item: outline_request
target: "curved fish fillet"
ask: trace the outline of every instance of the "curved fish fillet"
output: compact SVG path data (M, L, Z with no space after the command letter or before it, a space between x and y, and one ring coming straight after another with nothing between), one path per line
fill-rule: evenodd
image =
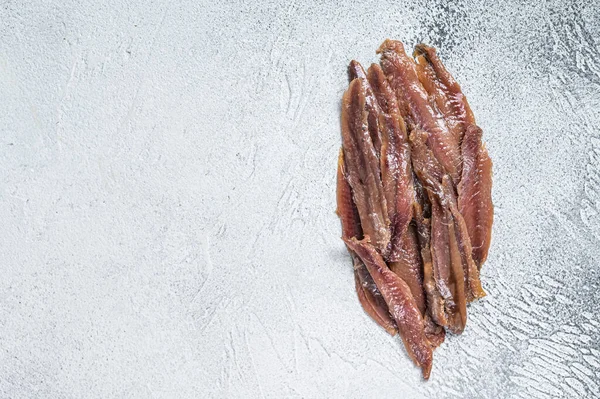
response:
M399 334L410 357L422 370L423 378L428 379L431 371L433 352L432 347L425 334L423 319L407 284L387 267L382 257L368 241L368 237L360 241L353 238L345 241L351 249L356 252L365 264L378 288L385 300L398 327Z
M433 267L433 273L437 288L444 300L444 304L447 321L447 327L454 333L462 333L464 326L463 319L466 319L466 313L461 316L462 306L463 302L466 303L466 297L463 301L464 296L464 280L459 284L462 288L462 291L457 291L456 276L456 253L452 251L450 246L451 242L451 232L449 228L452 222L450 213L441 206L437 198L433 197L431 200L432 209L431 228L431 252ZM459 277L464 277L461 266ZM458 260L460 263L460 255L458 255ZM462 293L463 297L458 296Z
M358 212L353 201L351 188L346 178L346 168L345 164L344 153L341 148L338 157L337 180L336 194L337 204L336 212L341 221L342 229L342 237L347 238L356 237L360 239L363 235Z
M385 329L390 335L394 336L397 332L396 323L390 315L388 306L368 271L362 260L354 254L353 258L355 278L355 284L358 297L363 308L375 322Z

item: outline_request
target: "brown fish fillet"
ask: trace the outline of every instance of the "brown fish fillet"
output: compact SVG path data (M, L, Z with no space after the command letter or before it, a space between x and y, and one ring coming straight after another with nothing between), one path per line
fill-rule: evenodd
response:
M441 326L447 326L447 319L444 306L444 301L437 288L434 276L430 242L430 236L431 230L430 219L423 217L422 207L418 203L415 207L415 219L417 227L418 238L421 251L421 256L423 264L423 286L426 294L427 302L427 311L434 322Z
M349 65L348 72L350 81L357 79L361 79L365 92L365 100L368 113L368 120L369 132L374 147L378 157L380 158L382 142L382 124L379 106L377 101L367 79L367 76L364 69L360 63L354 60L352 60Z
M424 217L424 206L427 210L427 214L430 215L430 206L423 188L419 181L414 177L416 200L413 204L414 212L414 225L412 222L408 230L413 234L417 241L419 264L419 273L412 274L421 276L421 286L411 290L417 302L419 303L418 297L419 293L423 296L423 305L418 305L424 318L425 329L425 333L428 339L434 348L440 345L445 339L445 329L441 326L447 324L444 308L444 302L435 285L432 268L432 263L430 245L430 225L429 218ZM402 272L396 272L402 277ZM390 269L394 264L390 262ZM405 275L404 278L408 279Z
M384 117L384 127L382 136L381 167L388 208L395 212L389 214L392 222L392 248L390 254L387 258L389 268L406 282L423 317L426 315L426 305L423 287L422 264L415 228L410 225L413 215L413 205L416 200L412 169L410 161L410 149L405 124L398 108L396 97L379 65L373 63L369 68L367 74L368 80ZM431 319L427 319L428 337L435 341L436 346L443 341L444 330L435 326ZM394 208L389 204L395 200Z
M366 313L389 333L394 336L396 332L396 326L394 321L390 316L388 307L369 274L364 264L356 254L348 248L354 264L355 284L358 297L361 304ZM352 199L351 189L345 177L345 167L343 153L341 149L338 160L337 181L337 208L336 212L340 218L342 226L342 235L343 239L349 239L353 237L362 238L362 231L357 210Z
M441 206L437 197L432 196L431 201L432 208L431 229L431 250L433 269L433 273L437 288L444 300L444 303L448 329L454 333L461 333L465 327L462 321L465 317L461 314L461 304L467 300L464 297L464 276L460 262L460 254L458 254L458 259L460 272L462 292L457 290L456 283L456 277L455 262L457 253L453 252L451 247L450 226L452 222L451 214ZM458 297L461 292L463 293L463 297Z
M422 130L416 129L411 132L409 139L411 147L412 167L424 188L435 193L439 197L443 197L443 190L441 184L442 179L445 174L445 171L430 149L427 144L429 134Z
M374 245L382 253L386 253L390 240L390 223L380 175L379 162L368 129L368 112L366 108L365 88L361 79L354 79L350 84L342 99L341 127L343 148L347 175L346 176L352 190L353 199L358 211L363 232L370 237Z
M452 183L447 175L442 178L442 185L445 195L448 200L448 206L453 218L454 230L461 258L464 273L465 293L468 302L484 297L486 294L481 285L479 271L472 257L472 248L466 224L457 207L457 200Z
M415 301L422 315L425 315L426 308L425 295L423 289L423 275L422 264L416 232L413 225L409 225L407 229L401 238L401 244L398 250L396 261L388 262L389 268L403 280L409 287Z
M355 284L358 297L363 308L366 312L373 320L387 331L390 335L394 336L397 332L396 323L390 315L388 306L368 271L362 260L354 253L353 258L355 274Z
M430 187L435 186L443 174L443 170L430 151L426 146L427 133L415 130L410 135L413 171L417 171L423 180L414 177L417 201L414 205L414 219L416 223L419 243L421 250L421 256L423 264L423 284L427 300L427 310L432 320L440 326L448 326L448 321L444 299L437 286L433 263L431 243L431 223L432 205L429 199L428 192L423 185Z
M414 56L416 61L418 77L423 86L440 111L444 116L448 129L453 135L459 144L462 140L468 124L475 124L475 119L466 98L462 92L461 88L439 59L435 49L424 44L420 44L415 47Z
M376 52L382 54L380 63L398 99L400 111L412 129L421 129L429 132L428 143L437 159L454 181L459 181L461 170L459 142L449 130L442 114L437 108L433 108L426 91L419 80L414 60L405 53L404 48L401 42L387 39Z
M450 330L456 333L462 333L466 322L466 302L486 295L480 284L479 275L470 256L470 242L462 215L458 211L456 195L449 176L445 174L443 169L427 146L426 132L416 130L411 133L412 157L414 168L425 188L429 190L432 212L431 243L434 277L438 290L444 299L445 303L447 325ZM439 312L432 312L432 317L439 324L444 323Z
M388 262L389 268L406 282L424 319L425 333L428 339L434 348L440 345L445 340L445 329L438 323L436 323L432 315L432 311L440 312L442 316L438 318L445 323L444 302L435 286L435 282L433 277L431 255L429 244L429 227L427 219L426 236L423 241L414 224L410 224L407 230L403 236L403 247L408 250L400 252L405 256L402 256L398 262ZM421 249L421 242L425 243L425 248ZM430 292L426 292L429 288Z
M351 61L349 68L349 74L351 79L360 79L365 88L366 102L366 106L369 113L368 121L370 133L375 146L375 140L378 140L379 149L376 148L379 160L382 184L388 212L388 217L391 222L391 233L393 234L396 211L396 200L398 169L396 142L396 133L388 115L382 110L366 73L361 65L355 61Z
M413 216L413 204L415 200L415 190L413 184L413 177L410 159L410 148L405 124L398 107L396 97L379 65L374 64L369 67L367 74L368 80L382 112L384 124L382 139L381 168L388 209L394 212L389 214L392 225L392 246L387 261L396 261L401 255L397 252L402 251L402 238L408 228ZM393 200L394 206L389 205Z
M471 243L473 259L479 269L486 260L491 240L491 231L493 220L493 206L491 194L492 184L492 162L488 155L486 148L481 143L482 130L475 125L469 125L466 130L462 145L463 169L462 179L457 187L458 193L458 208L464 219Z
M410 138L413 168L427 192L431 208L430 243L433 267L433 273L437 289L446 302L446 307L453 311L455 307L452 291L450 287L451 270L448 226L452 221L450 214L445 208L446 198L442 185L442 181L445 171L426 144L428 133L421 130L412 130Z
M365 264L383 297L387 303L392 315L396 321L401 338L410 357L422 370L423 378L428 379L431 371L433 352L432 347L425 334L424 327L424 321L407 284L399 277L389 269L380 255L367 239L360 241L354 238L346 241L350 248L355 251Z

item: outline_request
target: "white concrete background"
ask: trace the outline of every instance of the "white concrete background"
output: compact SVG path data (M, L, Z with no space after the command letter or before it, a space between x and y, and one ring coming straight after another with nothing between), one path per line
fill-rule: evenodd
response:
M0 1L0 381L2 398L385 397L403 398L600 397L599 267L600 245L600 6L585 2L501 2L492 7L482 1L444 2L300 2L252 1L219 6L207 1ZM496 220L490 258L482 273L488 297L470 307L468 328L461 337L450 337L436 352L431 381L423 382L398 340L388 336L363 313L355 295L350 262L340 239L340 225L334 213L335 166L339 144L339 102L346 83L346 65L352 57L366 63L376 60L374 51L386 36L403 40L410 46L421 40L434 44L467 93L494 159Z

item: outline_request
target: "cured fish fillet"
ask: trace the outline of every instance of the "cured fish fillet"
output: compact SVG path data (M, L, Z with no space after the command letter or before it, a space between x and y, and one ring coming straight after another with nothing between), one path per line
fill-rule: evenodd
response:
M472 248L472 257L479 270L487 258L488 251L491 241L491 231L493 220L493 207L491 195L492 183L492 162L488 155L487 150L481 143L482 130L475 125L469 125L466 130L462 145L463 171L461 182L457 185L458 195L458 209L463 216L470 239Z
M417 229L412 223L402 236L402 244L398 253L399 255L396 261L391 262L387 262L390 270L400 277L407 285L424 320L425 328L425 334L433 347L439 346L444 339L445 335L444 329L434 321L429 311L426 292L426 286L425 282L435 284L431 270L432 265L430 252L425 254L424 259L421 251ZM430 251L428 244L427 245L427 251ZM440 303L443 309L443 302ZM426 277L425 273L430 273ZM435 292L439 295L436 288ZM425 281L425 277L429 278Z
M464 276L462 269L457 270L456 261L460 262L460 256L450 247L451 241L451 232L449 227L452 222L449 212L440 205L438 198L433 197L431 200L432 209L431 228L431 251L434 279L438 290L444 301L444 309L447 321L446 325L452 332L457 334L463 331L466 320L466 310L462 307L466 305L466 299L464 296L464 280L457 284L457 279ZM459 272L458 276L455 274Z
M446 197L448 198L448 206L453 218L453 227L459 250L463 268L465 287L465 293L468 302L484 297L486 294L481 285L479 270L474 261L472 255L472 248L466 224L464 219L457 206L457 199L451 182L449 176L444 176L442 180L442 187Z
M366 107L366 101L365 86L361 79L353 79L342 100L341 130L346 169L346 177L352 189L352 196L357 209L364 234L369 236L377 249L384 254L387 249L390 241L390 223L380 175L379 161L368 130L368 111Z
M355 255L353 257L355 280L355 286L359 301L365 311L373 320L387 331L390 335L394 336L397 331L396 322L391 318L387 304L383 298L362 260Z
M420 367L424 378L428 380L431 370L433 354L433 349L425 334L423 318L416 304L408 286L403 280L390 270L381 256L366 238L360 241L355 238L346 241L347 245L360 257L365 264L374 281L385 300L398 327L399 334L409 355L415 364Z
M422 316L426 316L426 305L423 287L423 269L415 227L410 225L413 215L413 205L416 199L410 158L410 149L405 125L399 111L395 95L379 65L373 63L366 74L359 63L352 61L349 68L351 79L367 79L367 98L373 93L376 99L377 105L366 106L380 116L372 119L379 122L381 134L381 143L380 160L382 180L388 208L389 218L392 224L391 250L386 258L390 269L402 279L409 287ZM444 330L438 327L428 318L428 333L438 346L443 340Z
M358 212L352 198L352 190L346 178L346 168L345 164L344 153L341 148L338 157L337 180L336 196L337 202L336 212L341 221L342 231L342 238L349 238L356 237L360 239L363 235Z
M419 250L418 240L413 226L409 224L408 228L401 238L401 244L397 252L397 257L395 261L388 262L389 268L402 279L409 287L417 305L422 315L425 315L426 305L423 287L423 273L421 257Z
M371 137L380 158L380 167L382 184L390 222L391 238L390 246L386 251L386 260L394 261L401 256L399 252L408 250L402 247L407 240L403 237L412 218L412 204L414 200L414 190L412 180L412 172L410 162L410 153L405 124L399 112L394 93L391 89L383 72L378 65L372 65L367 73L357 61L351 61L349 68L349 75L351 79L359 79L365 88L365 101L368 112L368 124ZM376 141L380 145L377 150Z
M366 73L361 64L354 60L352 60L349 65L348 72L350 81L359 78L364 89L365 99L365 103L368 114L367 120L369 133L376 153L379 159L381 157L382 137L384 127L380 118L382 117L378 102L374 95L373 91L367 79Z
M485 296L479 277L479 272L473 260L471 245L465 222L458 208L456 195L450 177L444 171L426 145L427 141L427 133L416 130L411 133L412 156L413 164L420 180L428 191L432 209L431 234L432 268L437 290L444 300L445 308L445 316L440 310L438 297L429 280L425 279L426 290L432 302L432 317L438 324L446 326L456 333L461 333L466 322L466 302ZM424 262L424 269L429 265Z
M430 219L423 216L422 206L416 204L415 217L419 243L421 250L421 256L423 264L423 286L426 294L427 306L427 312L432 320L434 322L440 326L447 326L448 322L444 306L444 301L436 285L433 268L433 262L430 243L431 226Z
M394 336L396 332L396 326L394 321L390 316L388 307L373 281L364 264L356 254L348 248L353 261L355 280L355 286L359 300L366 313L389 333ZM343 152L341 149L338 159L337 182L337 208L336 212L340 218L342 226L342 235L343 239L349 239L353 237L362 238L362 230L357 210L354 204L352 197L351 189L345 177L345 169Z
M429 133L428 143L438 161L455 181L459 181L461 172L460 151L459 142L449 130L442 114L429 100L428 94L419 80L416 65L413 59L407 55L401 42L387 39L376 52L381 54L380 64L390 83L398 99L400 111L411 129L421 129Z
M399 251L406 251L406 240L405 235L413 216L413 204L416 200L410 156L410 148L405 124L398 107L396 97L379 65L373 63L369 68L367 74L368 80L382 112L384 129L381 162L382 175L388 206L394 212L389 215L392 225L391 249L387 260L396 261L400 256Z
M435 49L424 44L420 44L415 47L414 55L416 63L419 80L439 110L443 115L448 129L459 143L462 141L466 128L469 124L475 124L475 119L467 100L462 91L460 86L447 70L438 57Z

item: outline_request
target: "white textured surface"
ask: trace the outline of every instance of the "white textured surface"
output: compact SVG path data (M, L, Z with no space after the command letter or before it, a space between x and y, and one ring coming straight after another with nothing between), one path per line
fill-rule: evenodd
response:
M485 398L600 397L599 293L600 213L600 7L559 1L519 6L509 0L491 8L480 2L430 2L428 6L411 2L341 4L263 1L217 6L213 2L73 1L54 0L48 2L0 1L0 343L0 396L14 398L145 397L377 397ZM461 337L450 337L436 352L431 382L423 382L398 340L388 336L364 315L355 296L350 262L343 247L334 202L335 165L339 146L339 102L346 83L346 64L352 57L366 63L376 60L374 50L386 36L403 40L410 46L421 40L437 46L443 60L462 84L485 135L495 166L496 221L492 247L482 278L489 297L471 306L467 330Z

